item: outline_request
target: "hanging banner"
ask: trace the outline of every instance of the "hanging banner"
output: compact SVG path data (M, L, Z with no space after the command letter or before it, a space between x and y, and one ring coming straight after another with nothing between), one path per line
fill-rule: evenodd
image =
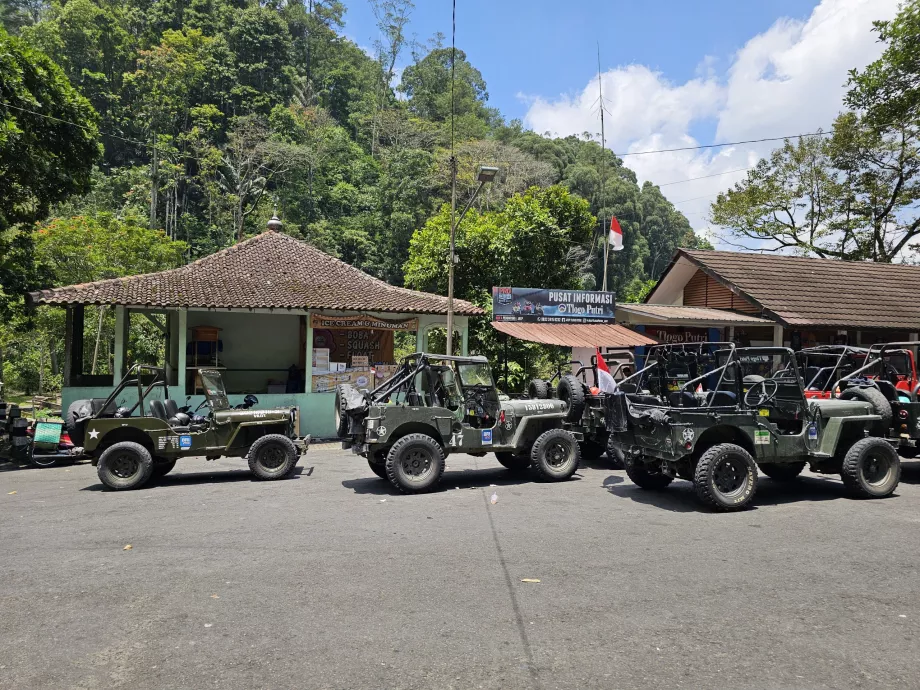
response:
M419 318L412 318L401 320L389 320L367 315L352 315L344 316L326 315L314 312L311 316L311 328L316 329L361 329L403 331L418 331Z
M522 322L588 324L615 323L615 294L610 292L538 289L530 288L493 287L493 320L497 322Z

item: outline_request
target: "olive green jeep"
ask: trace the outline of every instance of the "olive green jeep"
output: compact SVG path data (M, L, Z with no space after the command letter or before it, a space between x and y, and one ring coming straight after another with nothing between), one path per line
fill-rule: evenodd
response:
M245 457L254 476L261 480L281 479L291 475L301 454L308 449L311 437L299 438L295 432L295 408L271 409L249 409L258 400L248 395L246 404L231 409L219 370L199 370L206 400L194 411L179 407L169 398L163 369L135 364L107 399L78 400L69 406L65 423L72 442L83 448L82 455L90 457L103 484L110 489L119 490L138 488L152 478L161 477L173 469L179 458L204 455L209 461L221 457ZM122 393L135 386L137 401L129 408L117 402ZM205 415L196 414L205 405L208 409Z
M503 466L513 471L533 470L539 480L560 481L570 478L578 468L581 457L578 438L561 427L568 406L561 400L500 400L487 359L480 356L463 357L416 353L403 359L395 374L373 391L361 391L348 384L337 386L335 401L335 423L344 447L366 458L372 471L404 493L417 493L431 490L438 484L445 469L445 458L450 452L482 456L491 451Z
M758 469L776 481L794 480L808 463L814 472L840 474L847 489L855 496L876 498L891 495L900 481L900 460L892 444L885 439L887 422L870 401L807 398L794 353L787 348L735 348L715 352L717 366L682 383L661 401L620 391L607 397L607 423L612 445L623 456L628 476L639 488L661 490L677 477L692 481L701 502L722 511L740 510L752 500L758 484Z

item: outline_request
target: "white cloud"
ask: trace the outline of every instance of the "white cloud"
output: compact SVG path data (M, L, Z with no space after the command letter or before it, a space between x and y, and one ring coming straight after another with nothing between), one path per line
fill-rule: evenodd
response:
M677 85L641 64L615 68L601 75L609 116L607 120L608 145L619 153L791 135L829 128L842 106L848 69L864 66L881 54L882 47L871 30L872 20L892 18L897 10L898 0L822 0L806 21L780 18L766 31L751 38L734 56L701 55L696 78ZM642 179L662 184L750 167L780 142L775 142L713 149L624 157L625 163ZM535 131L562 136L600 131L597 110L597 78L586 84L581 93L552 99L533 98L524 122ZM742 171L661 188L668 198L675 201L698 231L707 227L708 208L715 195L744 177ZM697 142L690 133L694 124L714 124L714 141ZM720 78L714 69L721 64L729 65Z

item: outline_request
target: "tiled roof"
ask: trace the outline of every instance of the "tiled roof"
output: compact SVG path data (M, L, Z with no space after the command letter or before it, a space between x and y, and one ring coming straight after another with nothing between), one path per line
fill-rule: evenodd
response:
M696 307L665 305L639 304L628 304L617 304L615 308L634 314L674 322L695 322L741 324L751 324L772 325L772 321L747 314L728 310L704 307Z
M569 347L634 347L658 344L657 341L623 326L612 324L584 325L506 322L492 322L492 326L498 331L519 339L537 343Z
M678 256L685 255L717 280L735 287L746 297L787 324L834 327L884 328L920 331L920 266L863 262L850 262L828 259L722 251L680 250Z
M98 304L167 307L324 309L432 314L447 314L447 297L391 286L305 243L280 233L269 231L180 268L160 272L37 291L30 294L32 301L39 304ZM454 311L459 315L481 315L485 311L467 301L454 299Z

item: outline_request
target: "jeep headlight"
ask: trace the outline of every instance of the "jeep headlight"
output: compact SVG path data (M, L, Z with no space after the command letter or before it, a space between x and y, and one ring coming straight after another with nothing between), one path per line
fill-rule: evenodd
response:
M372 430L376 428L378 423L378 419L376 418L369 418L371 419L367 419L366 425L368 430Z

